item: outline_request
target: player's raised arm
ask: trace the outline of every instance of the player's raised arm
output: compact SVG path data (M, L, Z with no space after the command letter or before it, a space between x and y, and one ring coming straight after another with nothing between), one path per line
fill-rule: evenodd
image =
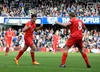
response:
M38 30L42 28L43 26L43 24L39 25L41 26L35 28L35 30Z
M66 27L72 24L72 21L71 20L66 23L61 23L57 21L55 21L55 23L61 26ZM69 18L71 19L76 17L76 14L73 12L69 14Z

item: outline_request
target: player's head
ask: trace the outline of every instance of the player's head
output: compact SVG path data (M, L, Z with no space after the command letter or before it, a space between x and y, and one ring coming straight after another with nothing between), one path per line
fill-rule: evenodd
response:
M13 29L10 27L8 27L8 31L11 31Z
M55 33L57 36L59 33L59 31L57 29Z
M75 12L71 12L69 15L70 19L74 17L76 17L76 13Z
M36 14L32 14L31 17L31 19L34 23L36 21L37 15Z

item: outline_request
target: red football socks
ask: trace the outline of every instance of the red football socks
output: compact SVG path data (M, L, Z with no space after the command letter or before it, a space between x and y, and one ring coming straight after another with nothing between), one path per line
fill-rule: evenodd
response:
M66 59L68 55L68 53L63 53L62 60L62 64L63 66L66 62Z
M35 60L34 56L35 58L34 53L34 51L31 51L30 53L32 60L33 63Z
M5 52L8 53L9 52L9 48L7 47Z
M88 57L87 56L85 53L82 53L82 57L84 58L86 65L89 65Z
M21 57L24 52L21 50L20 50L16 58L17 60Z

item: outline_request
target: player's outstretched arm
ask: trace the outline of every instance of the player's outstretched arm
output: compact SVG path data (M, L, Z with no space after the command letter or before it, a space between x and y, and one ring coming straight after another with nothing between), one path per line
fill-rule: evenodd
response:
M61 23L57 21L55 21L55 24L57 24L61 26L65 27L67 26L63 23Z
M35 28L35 30L38 30L42 28L43 26L43 24L39 25L41 26Z
M61 23L57 21L55 21L55 24L57 24L63 27L66 27L70 25L71 23L72 22L62 23Z

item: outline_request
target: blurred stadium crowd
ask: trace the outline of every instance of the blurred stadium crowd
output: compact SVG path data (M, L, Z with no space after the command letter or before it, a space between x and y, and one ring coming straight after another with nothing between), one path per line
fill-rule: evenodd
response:
M51 50L52 50L52 38L54 31L51 29L45 29L43 30L39 30L34 32L33 36L34 40L33 38L34 44L35 44L37 48L47 48ZM92 30L90 31L84 31L83 34L84 34L83 43L84 48L86 48L91 52L96 53L100 53L100 32L95 31L97 30ZM17 32L17 30L13 30L15 34L15 36L13 38L12 47L17 47L15 46L19 47L23 47L24 41L24 34L20 28ZM69 30L67 34L66 31L66 29L60 29L59 32L60 40L59 41L58 48L63 48L65 44L67 39L68 39L69 35L69 31L70 32ZM0 32L0 46L3 47L5 46L5 42L4 35L6 31L1 29ZM73 50L75 49L73 48L78 49L74 46L68 51L72 52L76 52L78 50Z
M87 2L87 0L74 0L76 1L72 0L4 0L3 3L0 4L0 16L11 17L30 17L31 15L31 13L37 13L37 16L40 17L67 17L70 12L76 12L77 16L96 16L100 15L100 10L98 6L99 6L98 3L95 3L94 5L94 2L92 6L90 2L90 6ZM72 1L71 3L68 1Z

